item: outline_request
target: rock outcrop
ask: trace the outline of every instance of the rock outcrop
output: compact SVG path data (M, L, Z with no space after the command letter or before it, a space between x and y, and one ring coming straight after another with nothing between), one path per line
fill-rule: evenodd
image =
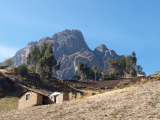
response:
M160 76L160 69L159 71L157 71L153 74L148 75L150 76Z
M78 61L81 60L79 61L87 62L89 67L93 67L95 65L99 67L99 68L104 67L104 63L103 62L109 59L115 60L116 57L123 57L123 55L117 55L114 50L109 50L104 44L100 44L102 45L96 47L94 51L90 50L90 49L87 45L81 32L82 31L76 30L71 30L67 29L63 31L55 34L50 38L51 37L45 37L41 39L37 42L31 42L24 48L18 51L17 52L13 58L14 66L17 66L21 64L26 62L26 58L28 54L31 50L35 43L40 49L40 47L41 43L45 40L47 43L48 44L51 42L55 43L54 44L53 50L55 57L57 60L57 62L61 61L61 66L60 70L53 74L54 76L59 77L63 79L67 79L72 78L78 65Z
M4 62L0 62L0 67L3 63Z

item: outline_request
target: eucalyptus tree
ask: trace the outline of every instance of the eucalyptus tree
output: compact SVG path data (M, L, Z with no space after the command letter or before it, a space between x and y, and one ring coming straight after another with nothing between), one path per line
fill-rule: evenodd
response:
M87 73L88 67L87 68L87 63L88 62L84 63L79 60L78 63L78 70L80 71L81 79L84 79L84 77Z
M137 75L137 73L135 69L136 64L137 60L135 52L133 50L131 60L132 65L131 74L132 77L136 77Z
M137 72L133 67L131 71L131 76L134 77L138 76L137 75Z
M115 61L108 59L109 67L108 71L111 72L113 72L114 68L113 63Z
M106 61L108 60L104 61L104 68L108 67L107 66L108 61Z
M123 75L123 79L124 78L124 74L126 71L126 58L124 57L122 57L120 61L120 74Z
M107 75L107 72L104 68L103 72L103 76Z
M92 69L94 70L95 76L95 82L96 80L96 73L98 70L98 68L95 64Z
M132 61L131 63L132 56L130 55L127 56L126 54L126 75L129 74L131 75L131 71L133 66L132 65Z

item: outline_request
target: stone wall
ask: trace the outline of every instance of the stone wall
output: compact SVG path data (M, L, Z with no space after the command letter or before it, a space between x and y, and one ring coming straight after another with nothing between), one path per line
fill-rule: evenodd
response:
M46 98L46 102L45 100L46 104L53 104L54 102L54 96L48 96L50 97Z
M58 103L62 103L63 101L63 94L61 94L57 95L49 96L46 101L46 104L51 104L55 103L55 97L58 96Z
M18 109L22 109L27 107L31 107L32 106L37 105L37 98L42 98L42 96L40 95L37 94L39 93L35 93L33 92L29 91L27 92L22 96L19 98L18 107ZM26 95L30 95L30 99L28 100L26 100ZM38 105L39 105L43 102L40 102L40 100L43 101L40 99L38 101Z
M63 101L63 94L59 94L58 97L58 103L62 103Z

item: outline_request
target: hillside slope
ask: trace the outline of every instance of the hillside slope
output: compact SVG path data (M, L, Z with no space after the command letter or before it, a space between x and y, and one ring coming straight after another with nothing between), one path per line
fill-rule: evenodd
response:
M129 119L141 119L145 120L150 119L160 119L160 81L152 81L154 82L150 82L136 86L131 87L113 91L102 94L101 94L83 99L75 100L69 102L65 102L57 104L42 106L35 107L9 112L5 114L0 114L0 119L4 119L17 120L21 119L32 120L37 120L42 119L49 120L47 119L60 120L73 120L77 119L79 120L83 119L87 120L94 119L96 120L101 119L113 120L118 119L128 120Z
M65 93L68 93L73 92L71 93L81 92L71 87L70 86L67 82L63 82L63 80L61 80L55 77L51 77L50 80L50 82L45 82L47 83L42 82L39 75L29 70L28 69L27 75L26 75L22 78L23 77L19 76L17 72L15 72L13 68L8 68L10 69L0 69L0 73L1 72L11 81L15 83L19 83L17 84L20 85L25 86L30 88L35 89L50 91L52 92L57 91ZM0 79L1 80L0 83L4 81L2 78L2 80Z

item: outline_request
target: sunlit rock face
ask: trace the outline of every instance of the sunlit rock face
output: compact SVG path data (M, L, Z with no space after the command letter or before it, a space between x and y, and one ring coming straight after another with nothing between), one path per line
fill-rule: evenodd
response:
M50 38L51 37L45 37L41 39L37 42L31 42L24 48L18 51L17 52L13 58L14 66L17 66L23 63L26 63L26 59L28 54L31 50L35 43L40 49L40 47L41 43L45 40L47 43L48 44L52 41L54 45L53 50L57 62L61 61L61 66L60 70L53 73L54 76L59 77L63 79L68 79L72 78L74 74L77 69L78 63L79 60L83 62L87 62L88 66L92 68L95 65L99 67L99 68L103 67L104 69L104 64L103 62L109 59L114 60L115 60L116 57L123 57L123 55L117 55L114 50L110 50L103 44L100 45L96 47L94 51L90 50L85 41L82 33L78 30L71 30L67 29L55 34Z

